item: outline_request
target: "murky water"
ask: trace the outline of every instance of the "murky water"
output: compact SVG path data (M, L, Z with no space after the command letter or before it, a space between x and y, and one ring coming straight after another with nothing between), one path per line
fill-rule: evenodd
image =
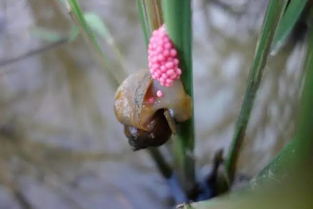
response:
M22 60L0 67L0 111L0 208L52 208L68 209L73 208L99 208L122 209L171 208L168 188L156 169L148 154L144 151L132 152L123 134L121 125L115 120L112 110L112 103L114 91L103 69L81 36L73 42L67 43ZM193 0L194 41L194 76L196 135L196 148L195 152L200 175L205 171L215 151L220 148L227 148L233 131L233 127L240 108L248 71L253 55L258 31L267 1L240 0L235 3L224 1ZM240 163L240 172L252 175L262 168L290 137L294 129L292 121L295 113L301 70L302 49L299 45L296 49L289 47L276 57L271 58L265 74L248 129L246 140ZM72 23L65 10L57 0L0 0L0 62L26 53L48 43L34 35L35 29L39 27L45 28L61 33L69 33ZM129 73L146 66L143 37L137 16L135 1L117 0L91 0L81 2L85 10L94 12L101 16L113 35L122 55L122 64ZM105 61L111 70L120 67L119 61L105 40L100 40L109 57ZM284 61L288 57L288 63Z

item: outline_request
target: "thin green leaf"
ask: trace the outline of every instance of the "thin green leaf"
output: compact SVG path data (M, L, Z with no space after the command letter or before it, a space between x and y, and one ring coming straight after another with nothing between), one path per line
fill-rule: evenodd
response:
M193 89L192 58L192 44L191 46L192 38L191 13L191 0L163 0L162 3L163 12L165 25L171 39L174 43L176 48L177 48L180 60L180 66L182 70L182 80L187 93L192 97L193 95ZM182 180L185 184L185 188L188 192L194 185L195 181L195 173L193 153L194 143L194 127L193 118L179 125L177 135L179 139L174 140L176 163L182 174L183 172Z
M255 54L248 78L248 82L243 102L240 113L235 126L235 131L232 139L232 143L225 162L226 169L230 182L232 182L235 173L237 161L239 156L239 152L244 138L246 129L250 116L251 110L252 110L257 91L262 77L263 71L267 61L267 59L272 41L277 25L282 13L286 3L286 0L270 0L268 5L259 39L257 45Z
M290 170L296 170L293 166L298 166L299 162L302 163L308 159L312 153L313 143L312 139L313 137L312 126L313 128L313 91L312 93L313 85L313 29L312 25L313 21L313 10L312 8L310 19L308 24L309 28L307 50L307 54L304 66L305 78L304 86L301 99L299 106L299 118L297 126L297 131L294 139L284 147L270 163L251 181L253 187L257 186L264 183L278 179L281 179L281 176L285 176L290 173Z
M275 158L269 165L265 167L255 179L254 182L258 183L268 180L268 177L273 177L281 175L286 172L288 168L297 164L302 161L305 161L311 157L313 152L313 134L312 130L313 124L313 61L313 8L311 8L310 15L308 22L308 30L307 45L307 52L305 61L304 66L304 70L305 76L303 89L299 106L299 119L298 117L295 139L290 142Z
M109 41L107 42L112 42L113 39L112 36L100 17L96 14L92 12L86 12L85 14L84 12L84 17L87 23L91 28L93 30L101 36L107 40Z
M277 155L251 182L251 183L247 188L254 188L267 183L279 183L284 178L293 172L297 173L303 169L307 169L308 165L312 164L313 142L313 134L312 130L313 124L313 85L313 19L313 7L311 10L311 16L308 24L309 28L307 43L307 53L304 65L305 79L301 98L298 110L299 110L298 117L297 130L295 135L295 139L291 140Z
M308 22L308 26L309 30L308 34L307 53L304 67L305 77L301 98L299 110L299 119L297 124L296 137L299 141L299 149L301 150L301 154L304 159L306 159L312 155L313 151L313 133L312 129L313 125L313 70L313 6L310 12L310 16Z
M98 52L102 54L103 53L100 46L97 41L95 35L88 24L84 17L84 14L80 6L76 0L68 0L67 3L68 1L69 10L70 14L72 14L81 28L86 34L88 37L88 38L93 44L98 51Z
M84 16L84 14L79 4L76 0L67 0L65 4L74 22L79 26L85 37L86 38L97 53L99 60L103 67L103 68L107 70L107 75L109 78L108 80L110 81L113 87L117 87L120 82L124 79L127 73L125 72L123 68L118 68L113 71L114 70L109 70L108 64L107 63L109 60L104 52L101 47L96 37L96 35L86 20Z
M301 168L305 168L312 163L311 157L313 152L313 134L312 130L313 124L313 79L313 27L311 27L309 35L307 56L304 69L306 73L303 91L301 101L299 107L299 121L297 125L297 132L295 138L288 144L284 148L251 182L251 186L255 187L269 182L273 183L277 183L277 180L287 176L293 171L297 172L299 169L299 165Z
M289 142L277 155L251 182L246 189L255 188L266 183L276 184L281 182L285 178L304 169L305 169L305 172L313 170L309 165L312 165L313 142L313 133L312 131L313 123L313 74L313 9L312 7L308 24L309 30L307 40L307 53L304 65L304 83L301 97L298 110L298 119L296 133L294 139Z
M109 30L106 26L101 18L96 14L92 12L86 12L88 13L84 13L84 17L87 23L94 32L98 34L103 38L104 38L109 45L110 45L116 56L123 69L123 66L124 60L120 51L116 44L116 43L112 35Z
M161 7L161 0L137 0L137 6L144 34L146 46L148 45L148 42L151 35L152 31L160 27L163 22Z
M286 41L288 37L291 33L297 22L301 16L302 13L306 5L307 1L308 0L291 0L288 5L278 25L277 30L273 39L272 47L271 48L271 54L276 54Z
M144 34L144 35L146 46L148 45L148 41L151 34L149 33L151 33L150 29L151 30L148 24L147 12L145 7L145 3L144 0L137 0L137 7L141 24Z

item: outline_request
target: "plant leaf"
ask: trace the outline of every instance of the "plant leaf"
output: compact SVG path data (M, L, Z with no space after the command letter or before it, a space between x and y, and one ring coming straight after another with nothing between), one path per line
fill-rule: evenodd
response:
M124 60L122 55L118 47L117 46L115 41L112 35L109 30L104 23L100 16L92 12L87 12L89 13L84 13L84 17L87 23L94 32L99 35L110 45L118 60L122 67L123 67Z
M302 13L306 5L307 1L308 0L290 0L290 1L278 25L277 30L273 39L273 42L271 48L271 54L276 54L279 50L284 44L291 33L297 22L301 16Z
M137 6L144 34L146 46L148 45L148 42L151 35L152 31L158 29L156 28L160 27L163 22L161 7L161 0L137 0Z
M104 69L106 70L108 78L109 76L109 81L113 87L117 87L120 82L125 78L127 74L124 69L123 67L119 68L116 68L114 71L109 69L108 66L107 62L109 62L109 60L104 52L101 47L97 39L95 32L93 31L91 26L86 20L84 13L81 8L77 0L68 0L64 2L64 3L68 10L73 20L79 27L84 36L91 45L96 53L98 59ZM96 18L94 18L94 22L98 23ZM99 29L99 25L98 25L97 26L98 31ZM93 28L94 26L96 24L93 24Z
M84 17L87 23L93 31L94 31L105 39L110 43L114 42L113 41L112 35L109 32L109 31L100 17L96 14L92 12L87 12L89 13L84 13Z
M265 15L263 24L258 41L255 54L251 68L249 72L247 87L245 93L243 102L239 116L235 125L235 130L230 148L226 158L225 166L230 181L231 183L233 179L235 174L236 165L238 158L242 143L244 139L246 129L254 103L257 91L262 78L263 70L267 63L267 59L274 34L277 27L277 24L283 13L287 0L271 0L268 4L267 10Z
M181 78L187 93L193 98L193 85L192 62L192 36L191 13L191 0L163 0L162 3L163 14L165 25L170 37L178 51L180 62L180 66L182 70L182 78ZM182 180L187 191L195 184L195 173L193 152L194 144L194 121L193 117L191 119L179 125L177 135L178 139L174 140L174 152L175 160L181 175Z

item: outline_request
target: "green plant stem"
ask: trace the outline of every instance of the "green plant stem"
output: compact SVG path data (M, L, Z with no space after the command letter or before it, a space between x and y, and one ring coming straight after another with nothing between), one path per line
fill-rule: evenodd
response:
M120 50L117 45L113 36L103 20L102 20L100 16L92 12L85 12L84 14L84 18L86 22L92 31L104 39L111 48L117 59L119 66L120 64L121 69L125 69L124 64L124 59Z
M152 31L159 28L163 23L162 11L161 6L161 0L142 0L145 1L147 11L148 15L148 19L150 28L151 29L149 37L150 37Z
M145 0L137 0L137 7L140 19L141 25L143 30L146 47L148 45L150 34L151 36L151 30L152 30L149 24L148 19L148 12L146 7Z
M286 8L284 13L277 27L277 30L273 39L272 45L271 48L271 54L276 54L282 46L286 41L288 37L291 33L300 17L306 5L307 1L308 0L291 0L288 5L288 7L286 3Z
M296 137L299 141L298 149L301 150L301 157L304 159L311 159L313 151L313 133L312 129L313 125L313 6L310 12L308 23L309 32L308 33L307 54L304 67L305 77L302 95L301 96L299 112L299 116L296 133Z
M141 21L142 29L143 29L146 46L147 49L149 39L153 30L154 30L161 26L163 21L162 18L161 11L161 7L160 0L137 0L137 5L139 16ZM156 148L151 148L148 150L151 156L163 177L167 179L171 178L173 173L172 169L165 160L161 152Z
M142 27L144 34L144 35L146 46L148 46L149 39L151 35L152 31L160 27L163 23L162 11L161 6L161 0L137 0L137 6Z
M97 57L101 64L104 69L109 69L107 64L105 61L107 57L100 46L100 45L97 40L95 34L87 23L84 16L83 12L79 4L76 0L67 0L68 6L68 10L73 20L80 28L83 33L84 37L88 40L92 47L95 49ZM117 68L114 72L111 70L107 70L108 81L111 82L112 87L117 87L120 82L125 78L127 74L121 67L121 69Z
M191 14L191 0L163 0L162 5L164 20L169 35L175 46L178 51L180 62L180 66L182 70L182 79L186 92L193 98L193 90L192 59L192 37ZM194 144L194 120L193 117L191 119L181 124L178 125L177 138L174 142L175 161L178 168L183 175L182 177L182 181L187 192L191 190L195 183L195 173L193 152Z
M234 177L241 147L245 135L246 129L250 116L251 112L255 99L256 95L262 76L264 68L266 65L267 59L274 34L276 30L277 24L281 16L287 2L286 0L271 0L269 1L263 24L259 39L257 44L255 56L254 57L252 66L249 73L247 86L243 102L240 113L235 126L235 131L233 136L231 145L228 153L226 157L226 163L225 161L226 170L230 182L232 182Z

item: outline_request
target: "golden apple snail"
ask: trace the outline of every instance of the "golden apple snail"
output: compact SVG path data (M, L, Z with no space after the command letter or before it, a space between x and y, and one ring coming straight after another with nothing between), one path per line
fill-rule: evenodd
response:
M186 94L182 83L180 79L181 71L178 66L179 62L176 49L166 33L164 25L157 30L154 31L149 43L148 56L149 70L141 70L131 75L123 81L117 90L115 96L114 110L117 118L124 126L124 131L129 140L130 145L136 150L152 146L159 146L166 142L175 131L175 122L182 122L187 120L191 117L192 111L191 97Z

